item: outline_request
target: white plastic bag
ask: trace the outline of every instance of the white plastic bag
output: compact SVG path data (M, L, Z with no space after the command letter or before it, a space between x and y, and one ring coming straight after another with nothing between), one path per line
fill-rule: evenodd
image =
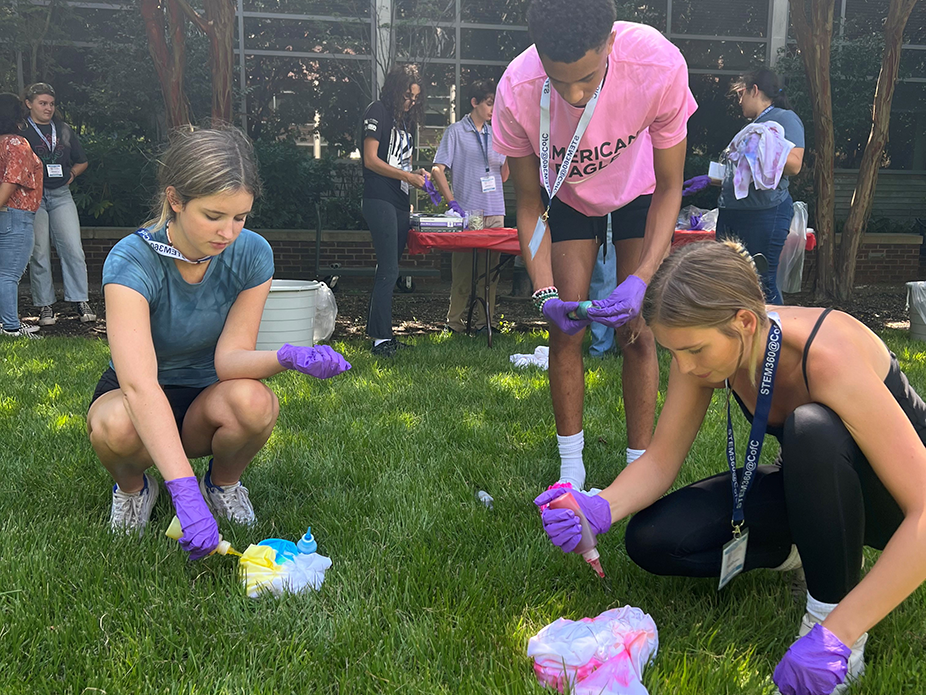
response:
M717 208L710 210L702 209L692 205L688 205L681 209L677 221L676 229L681 230L689 230L716 231L718 212Z
M658 635L654 620L639 608L625 606L619 609L611 609L594 618L586 618L576 621L561 618L545 627L536 635L530 638L527 652L534 660L534 670L541 684L555 688L561 693L568 688L571 695L646 695L647 691L642 682L643 667L654 658L658 648Z
M329 339L333 333L335 328L337 315L337 304L333 291L323 282L319 282L319 286L316 292L316 298L314 324L314 343L324 342Z
M793 204L793 215L788 236L786 240L780 256L777 272L777 284L780 291L784 293L796 293L801 291L802 277L807 236L807 226L808 216L807 205L803 202L798 201Z

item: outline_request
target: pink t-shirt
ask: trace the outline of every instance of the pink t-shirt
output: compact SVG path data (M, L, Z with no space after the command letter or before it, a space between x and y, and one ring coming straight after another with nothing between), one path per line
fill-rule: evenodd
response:
M655 29L635 23L615 22L616 39L609 56L608 70L595 111L571 164L569 174L557 194L560 200L587 216L602 216L655 189L652 148L668 149L687 137L687 120L698 106L688 87L687 65L679 50ZM546 75L535 47L531 46L510 63L497 87L492 124L494 150L507 156L520 157L539 153L540 98ZM551 188L584 109L572 106L553 89L551 96Z

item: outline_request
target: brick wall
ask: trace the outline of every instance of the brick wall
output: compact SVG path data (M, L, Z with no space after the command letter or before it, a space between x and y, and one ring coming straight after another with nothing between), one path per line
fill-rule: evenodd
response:
M315 277L315 231L289 230L260 232L270 243L274 251L275 277L282 279L310 279ZM376 265L374 249L368 231L322 231L322 237L319 274L323 277L337 272L330 268L332 263L339 263L344 268L372 268ZM135 230L115 228L86 228L82 229L82 241L87 261L90 284L98 286L101 282L103 262L112 246L125 235ZM416 282L440 277L444 265L449 278L449 262L442 257L450 255L432 252L427 254L413 256L406 253L400 261L400 268L413 268L422 275L416 275ZM61 273L56 262L56 273Z
M920 278L920 247L924 239L917 234L873 234L865 237L859 251L856 270L856 284L900 284ZM276 277L283 279L300 279L313 278L315 270L315 235L313 231L282 230L262 232L273 248L276 267ZM369 233L364 231L335 231L322 231L320 274L322 277L336 273L330 269L330 263L340 263L343 268L372 268L375 264L375 256ZM122 236L134 230L110 228L82 228L82 235L91 286L100 286L103 261L111 248ZM425 282L430 278L450 279L450 253L433 252L412 256L406 253L401 262L401 267L414 268L426 275L416 276L416 283ZM806 252L803 279L804 289L810 289L816 273L816 252ZM60 266L54 262L56 280L60 281ZM503 277L511 273L508 267Z
M897 285L918 279L920 272L920 248L924 240L921 236L913 234L872 234L864 237L857 256L855 285L880 284L888 284ZM805 254L805 258L802 285L804 290L810 290L816 275L816 251L810 251ZM839 244L840 235L836 236Z

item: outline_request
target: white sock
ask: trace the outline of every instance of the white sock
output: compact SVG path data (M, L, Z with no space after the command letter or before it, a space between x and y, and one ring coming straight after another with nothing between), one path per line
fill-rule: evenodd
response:
M584 438L584 430L576 434L568 436L557 435L558 448L561 457L560 482L569 482L577 489L583 489L585 482L585 470L583 460Z
M837 606L838 604L825 603L814 598L807 592L806 611L813 617L822 623Z
M645 453L645 449L633 449L628 447L626 450L626 463L629 464L633 462Z
M373 343L374 347L389 341L389 339L374 339Z

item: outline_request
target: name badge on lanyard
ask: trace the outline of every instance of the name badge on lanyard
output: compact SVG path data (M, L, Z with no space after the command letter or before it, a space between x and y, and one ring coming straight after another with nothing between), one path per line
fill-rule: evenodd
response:
M481 133L476 128L471 116L467 115L466 119L472 127L484 159L485 172L485 176L480 177L481 189L484 194L497 191L496 181L494 175L490 174L489 151L489 135L487 125L483 124L483 129Z
M160 242L154 239L148 234L147 229L138 229L135 233L140 237L159 255L193 264L200 264L212 260L213 256L208 256L197 260L189 259L177 249L171 245Z
M585 107L573 137L566 151L558 174L552 189L550 185L549 169L550 165L550 103L552 87L548 77L544 83L540 102L541 112L540 116L539 151L541 177L548 196L548 205L543 214L539 216L529 243L531 258L535 256L545 234L550 207L555 196L568 174L571 162L593 115L604 81L604 76Z
M719 591L744 569L748 541L748 529L744 528L743 502L753 482L764 441L771 406L774 383L781 348L782 334L779 316L775 313L769 313L770 325L758 392L757 401L744 463L742 481L738 481L735 445L730 404L731 386L727 381L727 455L731 476L733 503L732 525L734 538L724 546L718 590Z
M45 145L48 150L49 154L53 154L57 146L57 131L53 120L50 124L51 128L51 136L49 140L30 116L27 120ZM59 164L45 164L46 174L49 178L63 178L63 165Z

